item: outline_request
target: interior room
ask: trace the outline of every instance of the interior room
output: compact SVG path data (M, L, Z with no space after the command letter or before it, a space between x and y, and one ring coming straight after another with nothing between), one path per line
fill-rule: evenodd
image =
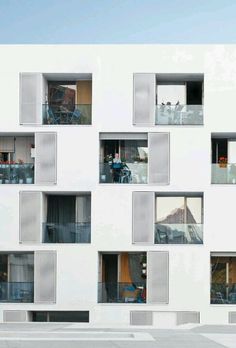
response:
M1 253L0 256L0 302L33 302L34 286L34 257L33 253Z
M211 304L236 304L236 255L232 254L227 256L227 252L225 255L219 253L218 255L211 254Z
M91 237L91 193L85 193L75 194L61 193L43 194L43 243L90 243Z
M104 303L146 303L146 286L147 264L147 257L145 252L104 252L99 254L99 302Z
M44 101L43 123L46 124L91 124L92 93L92 74L44 74L44 95L45 103Z
M148 152L148 145L147 134L114 134L104 133L100 135L100 183L127 183L131 184L140 183L147 183L147 174Z
M211 152L212 172L212 183L223 183L236 184L236 133L214 133L212 135L211 142L212 148Z
M34 184L34 170L35 150L34 135L21 135L14 135L0 136L0 184Z

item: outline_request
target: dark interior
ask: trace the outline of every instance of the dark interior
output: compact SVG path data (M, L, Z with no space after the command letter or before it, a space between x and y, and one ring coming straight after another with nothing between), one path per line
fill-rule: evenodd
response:
M188 81L187 84L187 104L190 105L199 105L203 104L202 97L202 81Z

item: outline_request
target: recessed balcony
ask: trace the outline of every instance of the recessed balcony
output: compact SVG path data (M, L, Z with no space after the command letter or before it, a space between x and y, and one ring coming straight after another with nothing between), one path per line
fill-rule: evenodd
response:
M236 303L236 254L230 253L223 253L212 253L211 256L211 304L222 304L235 305Z
M0 256L0 302L7 302L16 303L27 302L31 303L34 302L34 257L33 253L1 253Z
M212 146L212 152L211 175L211 184L236 184L236 133L214 133L211 140Z
M119 253L104 253L100 254L100 257L102 265L100 270L102 281L98 285L98 303L146 303L146 283L147 261L146 253L141 253L121 252Z
M0 136L0 184L33 184L34 182L35 142L34 136L23 136L18 135L18 136L11 135L9 136Z

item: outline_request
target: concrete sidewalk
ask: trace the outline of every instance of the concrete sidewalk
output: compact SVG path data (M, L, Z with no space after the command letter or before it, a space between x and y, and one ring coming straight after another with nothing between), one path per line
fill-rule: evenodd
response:
M75 348L143 348L221 348L225 347L230 348L236 348L236 326L232 325L222 326L198 326L191 328L171 329L166 330L160 329L115 329L87 328L78 328L78 325L67 323L63 324L29 323L27 324L0 324L0 348L68 348L66 347Z

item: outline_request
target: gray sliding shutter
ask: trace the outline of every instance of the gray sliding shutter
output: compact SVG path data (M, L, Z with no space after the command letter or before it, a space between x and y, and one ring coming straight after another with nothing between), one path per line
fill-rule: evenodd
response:
M200 312L188 311L178 311L177 314L177 325L180 325L190 323L200 323Z
M151 311L131 311L130 314L130 325L149 325L149 326L153 325L153 312Z
M26 243L30 242L39 243L41 238L41 198L41 192L25 191L20 191L20 205L19 209L20 213L20 243Z
M160 303L167 304L169 300L169 264L168 266L169 260L169 256L167 251L151 251L147 253L147 297L148 303Z
M27 311L25 310L4 310L3 313L3 322L24 322L28 321L27 318Z
M21 73L20 76L20 124L42 124L42 74L38 73Z
M133 192L133 243L149 243L154 244L154 192Z
M35 251L34 268L34 303L56 303L56 272L57 264L56 255L56 251Z
M134 125L155 125L155 113L156 85L156 81L155 74L151 73L134 73L134 112L133 121Z
M149 171L149 184L169 184L169 151L170 153L169 144L169 133L148 133L148 141L149 155L148 159Z
M56 151L56 133L45 133L36 133L35 136L35 172L36 184L56 184L56 165L57 161L56 156L57 156Z

